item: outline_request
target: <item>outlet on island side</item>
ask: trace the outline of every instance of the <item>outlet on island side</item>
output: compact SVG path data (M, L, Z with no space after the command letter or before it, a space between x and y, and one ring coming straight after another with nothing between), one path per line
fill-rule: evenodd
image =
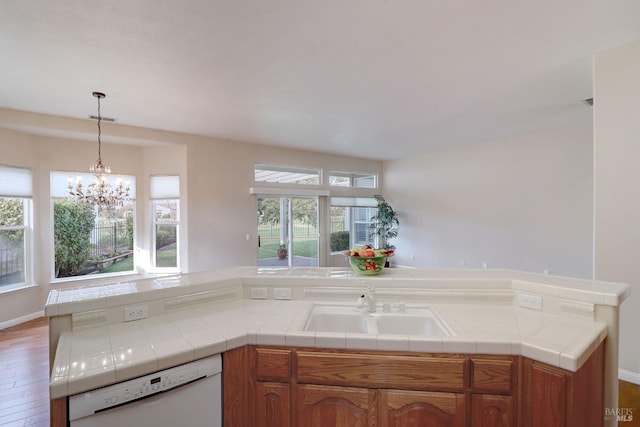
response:
M250 293L250 298L253 299L267 299L267 288L251 288Z
M289 300L292 298L291 295L291 288L274 288L273 291L274 295L274 299L283 300Z
M124 307L124 322L133 321L143 319L148 317L148 305L145 304L143 305L128 307Z
M538 310L542 310L542 297L533 295L523 294L518 294L517 301L519 306L521 307Z

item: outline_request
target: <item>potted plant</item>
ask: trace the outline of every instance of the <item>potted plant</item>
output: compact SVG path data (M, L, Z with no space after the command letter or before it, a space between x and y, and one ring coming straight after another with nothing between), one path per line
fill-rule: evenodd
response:
M398 230L399 221L396 213L391 206L387 203L382 195L375 195L374 197L377 202L377 212L370 220L374 222L370 226L371 230L371 234L379 237L379 242L380 248L388 250L396 248L388 242L391 239L397 237L399 229Z
M277 255L279 259L285 259L287 256L287 249L285 244L281 243L277 251Z

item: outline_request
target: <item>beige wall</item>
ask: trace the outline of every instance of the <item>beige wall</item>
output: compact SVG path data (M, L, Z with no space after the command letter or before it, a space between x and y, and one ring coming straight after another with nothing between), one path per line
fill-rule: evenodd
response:
M385 195L400 215L401 229L397 241L396 263L417 267L458 268L464 260L464 267L481 268L486 261L489 268L511 268L542 273L546 268L553 274L586 277L592 276L592 149L591 108L584 105L585 125L536 133L514 138L428 153L384 163Z
M255 265L257 253L255 236L256 220L255 196L249 194L249 188L255 185L253 178L254 162L322 167L326 172L331 170L375 173L382 173L382 162L245 143L105 123L103 127L103 159L115 172L137 176L137 194L136 253L143 269L142 274L148 271L151 242L151 214L147 191L150 174L179 174L181 178L181 208L182 212L181 257L181 271L195 271L230 265ZM0 109L0 164L29 167L34 173L35 251L36 255L35 280L38 285L32 288L0 295L0 327L18 319L22 319L42 310L51 286L73 286L79 282L57 283L51 284L51 222L49 188L49 170L84 171L96 157L95 122L4 109ZM38 135L43 128L61 135L56 137ZM370 196L379 192L375 190L363 190L361 194ZM326 176L324 182L317 190L329 190ZM342 194L346 190L333 188L331 193ZM69 139L70 135L84 140Z
M632 376L631 380L640 383L640 213L640 124L638 102L640 98L640 42L596 54L594 62L595 138L595 219L594 271L597 279L625 282L632 285L632 294L622 306L620 316L620 368Z
M211 140L192 140L188 146L189 181L188 186L189 208L189 271L195 271L227 265L255 265L257 256L255 231L256 223L256 206L255 196L250 194L249 190L253 185L254 163L259 162L290 165L322 167L326 174L331 170L376 173L381 173L382 163L377 161L258 145ZM325 175L323 185L316 187L317 190L329 190L334 194L341 194L343 189L330 189ZM370 196L379 192L374 190L363 190L361 194ZM340 257L340 261L344 261L344 257ZM246 239L247 233L251 239Z

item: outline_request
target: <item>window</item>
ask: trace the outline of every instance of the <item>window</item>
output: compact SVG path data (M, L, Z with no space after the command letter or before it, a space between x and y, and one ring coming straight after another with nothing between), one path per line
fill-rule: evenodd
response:
M321 173L320 169L314 168L307 168L288 166L282 166L262 164L255 164L254 171L254 180L257 182L262 182L288 184L294 184L319 185L321 182Z
M339 172L331 171L329 177L329 184L332 186L361 188L377 188L377 176L374 174L366 174L343 172Z
M330 248L331 252L335 252L347 250L354 247L368 244L374 247L378 247L377 237L372 233L371 226L374 222L372 219L376 214L377 206L376 200L372 198L332 197L330 200Z
M94 277L101 275L110 275L118 273L131 273L135 271L134 246L135 204L135 176L110 177L114 186L117 177L130 182L130 199L124 205L112 211L105 211L73 201L68 198L68 180L71 175L81 177L83 182L91 182L95 180L94 175L52 171L51 176L51 189L53 220L53 240L54 255L52 276L56 279L79 277L90 274Z
M180 213L180 185L179 176L152 176L150 179L150 194L152 201L152 212L154 220L153 227L152 269L158 271L175 271L179 270L179 235Z
M31 243L31 206L32 184L31 171L27 169L4 166L0 166L0 290L23 284L30 283L31 259L30 253Z

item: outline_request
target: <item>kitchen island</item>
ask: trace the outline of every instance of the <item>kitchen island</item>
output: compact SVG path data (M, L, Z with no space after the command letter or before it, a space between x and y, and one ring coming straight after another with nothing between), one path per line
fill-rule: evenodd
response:
M557 379L563 388L582 381L602 390L600 408L617 408L618 307L631 291L629 285L535 274L509 270L447 270L387 269L377 276L359 276L344 268L259 269L254 267L238 267L159 278L52 290L45 311L50 320L52 425L66 425L66 397L220 353L246 369L255 369L251 354L271 354L271 350L281 348L299 365L299 354L322 353L317 357L344 351L351 357L381 357L383 369L395 369L393 360L420 356L423 364L449 357L459 368L460 386L445 386L444 391L456 394L449 406L471 407L477 392L472 383L473 365L491 372L508 365L509 389L490 398L512 396L512 425L527 425L525 405L521 404L528 377L552 383ZM430 307L451 333L446 336L309 331L304 330L311 312L317 304L352 306L368 287L374 287L379 310L395 311L416 307ZM383 396L375 384L366 384L367 395ZM300 380L291 376L280 382L290 386ZM225 386L232 387L233 374L226 373ZM125 313L141 320L125 321ZM601 425L615 425L615 420L605 420ZM387 400L396 395L383 394Z

